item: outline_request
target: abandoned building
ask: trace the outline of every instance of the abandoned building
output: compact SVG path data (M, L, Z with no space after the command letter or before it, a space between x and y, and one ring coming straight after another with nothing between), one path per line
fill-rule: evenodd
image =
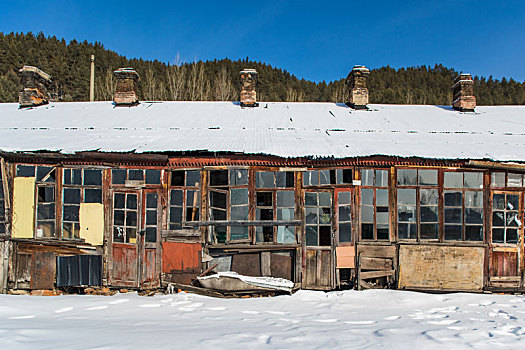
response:
M256 101L257 71L248 69L241 72L242 88L239 102L166 102L137 100L138 73L130 68L116 70L117 86L113 102L49 102L47 90L51 77L35 67L23 67L20 103L0 103L1 184L0 189L0 291L90 286L145 289L166 287L169 283L189 286L204 270L233 271L243 275L280 277L293 281L296 288L321 289L390 287L399 289L453 291L525 291L524 226L525 164L525 106L476 106L471 75L461 74L453 85L453 106L368 104L367 67L357 66L348 74L348 103L280 103Z

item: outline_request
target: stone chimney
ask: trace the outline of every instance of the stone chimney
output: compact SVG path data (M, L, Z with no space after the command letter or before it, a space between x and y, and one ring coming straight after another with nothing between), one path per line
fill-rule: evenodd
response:
M37 68L32 66L25 66L18 71L21 73L21 83L23 87L19 94L19 108L29 107L33 107L50 103L49 102L50 96L49 91L52 82L49 75Z
M476 104L476 99L473 88L474 83L472 78L470 74L466 73L461 73L455 80L452 88L453 96L453 108L459 111L474 111Z
M258 77L258 72L254 69L245 69L240 72L241 78L241 87L240 102L242 107L257 107L258 105L256 97L256 92L255 88L257 83Z
M367 85L367 79L370 73L369 69L361 65L357 65L353 67L346 80L346 83L349 88L349 100L347 103L347 105L355 109L367 109L368 99L369 101L369 95Z
M139 104L138 93L138 83L140 80L138 73L132 68L120 68L113 72L117 80L116 85L116 90L114 94L114 101L117 106L133 106Z

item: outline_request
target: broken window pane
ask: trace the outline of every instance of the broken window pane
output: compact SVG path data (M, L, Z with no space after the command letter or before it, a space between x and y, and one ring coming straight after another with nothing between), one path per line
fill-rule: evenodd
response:
M306 245L309 246L317 246L318 244L318 227L316 226L306 226Z
M41 181L53 183L55 179L55 172L53 167L42 166L38 166L37 168L37 172L36 181Z
M214 171L210 171L210 186L227 186L228 184L228 170L212 170Z
M55 196L54 197L54 192L55 188L52 186L39 186L38 189L38 202L54 202Z
M319 172L315 170L311 170L303 173L303 185L306 186L317 186L319 183Z
M294 220L294 216L295 210L293 209L277 209L277 220L282 220L287 221Z
M445 191L444 196L444 202L445 206L462 206L462 192L450 191Z
M275 187L274 180L274 172L256 172L256 188L271 188Z
M210 191L210 203L211 207L219 208L223 208L226 209L227 198L226 197L226 193L219 192L215 191Z
M328 170L320 170L319 173L319 184L322 185L327 185L331 183L330 171Z
M256 205L259 206L273 206L273 192L257 192L256 197Z
M230 179L229 183L231 186L246 185L248 184L248 170L242 169L233 169L231 170L230 171Z
M295 227L291 226L278 226L277 229L277 243L284 244L294 244L296 243L295 232Z
M186 206L191 207L199 207L200 205L200 191L196 190L186 190Z

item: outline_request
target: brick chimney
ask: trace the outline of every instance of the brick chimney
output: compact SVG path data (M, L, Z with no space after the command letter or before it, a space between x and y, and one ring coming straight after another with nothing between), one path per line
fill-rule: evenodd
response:
M245 69L240 72L241 78L241 87L240 102L242 107L257 107L258 105L256 97L256 92L255 88L257 83L258 77L258 72L254 69Z
M349 88L349 100L347 103L347 105L355 109L367 109L368 99L369 101L369 95L367 85L367 80L370 73L369 69L361 65L357 65L353 67L346 80L346 83Z
M113 72L117 80L116 83L116 90L114 94L114 101L117 106L133 106L138 104L139 102L137 90L138 90L138 83L140 80L138 73L132 68L120 68Z
M453 94L453 108L459 111L474 111L476 104L476 99L473 88L474 83L472 78L470 74L466 73L461 73L455 80L452 88Z
M29 107L33 107L50 103L49 102L50 96L49 91L52 82L48 74L33 66L25 66L18 71L21 73L21 83L23 87L19 94L19 108Z

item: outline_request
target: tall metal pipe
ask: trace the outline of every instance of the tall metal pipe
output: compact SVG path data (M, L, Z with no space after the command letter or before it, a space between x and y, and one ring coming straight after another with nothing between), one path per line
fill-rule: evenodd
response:
M94 100L94 87L95 69L95 64L94 66L95 56L93 55L91 55L91 60L90 58L91 64L90 85L90 102L93 102Z

